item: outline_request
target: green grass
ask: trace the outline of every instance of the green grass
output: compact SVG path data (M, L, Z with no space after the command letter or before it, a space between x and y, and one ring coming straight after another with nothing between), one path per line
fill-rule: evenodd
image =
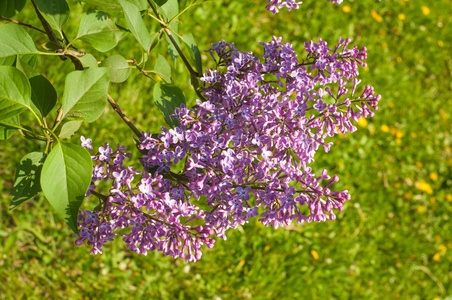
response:
M70 229L59 219L45 199L37 197L13 211L8 210L15 166L25 154L40 147L16 136L0 145L0 299L91 299L136 298L169 299L452 299L452 222L452 145L451 132L452 108L450 99L452 95L452 2L448 0L432 1L424 4L414 1L346 1L338 7L323 0L305 0L300 9L289 13L284 9L275 17L266 12L264 0L247 1L212 1L182 15L179 27L183 34L192 32L202 50L223 38L245 51L262 51L258 42L270 40L272 35L281 36L302 53L304 41L321 38L333 45L339 36L353 38L353 44L368 47L368 69L362 71L362 82L372 85L383 97L376 115L354 133L337 137L330 153L319 153L313 167L319 170L326 168L342 179L335 187L348 189L352 197L335 221L297 225L275 230L253 222L228 233L228 241L218 240L213 250L205 249L203 257L198 263L187 263L152 252L146 257L129 252L120 241L104 246L104 255L90 256L88 246L75 247ZM152 81L137 74L124 83L112 86L110 92L140 129L157 132L163 118L152 103ZM81 134L94 138L97 146L106 141L115 144L120 142L133 147L130 131L112 111L107 109L102 118L90 125L84 125L73 141ZM65 75L73 67L54 58L39 61L41 72L54 81L61 98ZM189 89L187 73L179 59L175 80L192 102L196 97ZM137 57L138 44L129 35L114 52L130 58ZM15 19L37 25L29 6ZM77 34L77 19L67 25L67 35ZM80 7L72 5L73 15L76 19ZM210 66L209 57L203 54L204 66ZM432 188L422 190L422 181ZM150 66L155 61L156 53L150 58ZM344 13L345 5L351 10Z

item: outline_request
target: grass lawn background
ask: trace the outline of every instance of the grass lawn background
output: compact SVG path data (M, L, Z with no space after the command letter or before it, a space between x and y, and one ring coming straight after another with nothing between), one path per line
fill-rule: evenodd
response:
M40 146L16 136L0 144L0 298L9 299L113 298L194 299L452 299L452 141L451 137L452 103L452 2L448 0L426 1L346 1L341 5L334 5L324 0L305 0L300 9L289 12L284 8L276 17L265 11L266 0L209 2L187 12L180 18L179 31L183 34L193 33L201 50L222 39L235 43L238 49L263 54L258 41L268 41L275 35L292 44L302 59L304 42L321 38L334 46L339 36L353 38L352 44L368 48L368 67L360 71L363 84L371 84L383 96L375 117L359 122L357 132L332 139L334 145L329 153L318 153L313 168L319 172L325 167L342 180L334 186L337 190L348 189L353 197L334 221L296 225L275 230L254 222L227 233L228 241L218 240L213 250L205 249L202 259L196 263L186 263L154 252L142 257L127 250L120 240L104 246L104 255L90 256L88 246L76 247L70 230L59 218L44 198L36 197L13 211L8 211L15 167L26 153L40 150ZM164 118L152 101L153 82L133 71L128 81L110 86L110 92L140 130L158 132ZM85 124L72 140L76 142L81 135L93 138L96 147L107 141L114 145L120 142L133 149L132 134L110 108L93 124ZM54 83L61 101L65 75L74 68L70 63L46 57L39 60L39 70ZM188 74L179 58L173 77L191 103L197 98L188 85ZM128 59L139 58L139 46L129 34L111 54L121 54ZM69 0L73 17L64 28L68 36L76 36L82 6ZM32 12L31 3L14 19L40 27ZM165 46L162 42L148 60L151 67L159 52L163 54ZM84 44L76 44L102 60L106 55L90 51ZM38 45L44 42L41 36L27 29ZM208 56L203 54L204 67L213 66ZM149 29L158 27L148 18ZM86 202L83 208L93 208L93 203ZM136 163L138 154L135 150L132 160Z

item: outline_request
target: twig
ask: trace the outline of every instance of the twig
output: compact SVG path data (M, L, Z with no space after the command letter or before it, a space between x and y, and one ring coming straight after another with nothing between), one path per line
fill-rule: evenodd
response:
M46 35L48 36L49 40L55 43L61 48L63 48L60 43L60 40L57 38L50 25L41 14L38 9L36 5L33 0L31 1L33 5L33 6L38 17L45 30ZM66 60L67 58L63 55L61 55L60 58L62 60Z
M148 3L151 7L154 13L161 22L161 25L171 42L174 46L176 50L181 57L184 63L189 71L191 76L196 77L201 77L201 75L197 72L193 70L193 69L187 60L185 56L177 44L169 28L168 29L169 24L165 22L154 6L151 2L152 1L148 0Z
M3 16L0 16L0 20L4 20L10 22L23 26L36 30L42 33L46 34L46 32L45 31L28 24L27 24L14 20L8 18Z
M191 76L196 77L200 77L200 74L197 72L193 70L193 69L187 60L185 56L182 51L177 44L170 30L166 27L164 27L164 30L168 37L178 53L181 57L184 63L189 71Z
M115 111L123 120L135 134L138 138L141 138L142 137L142 133L138 130L128 117L124 114L119 106L110 95L107 94L107 97L108 101L112 107Z

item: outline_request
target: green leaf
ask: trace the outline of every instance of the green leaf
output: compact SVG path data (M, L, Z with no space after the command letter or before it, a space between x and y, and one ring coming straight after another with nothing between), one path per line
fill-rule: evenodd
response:
M3 65L16 66L16 59L17 57L30 66L34 68L35 64L36 66L37 59L37 55L35 54L26 54L24 55L14 55L0 58L0 65Z
M159 55L154 68L154 73L158 75L165 83L173 83L173 81L171 75L171 68L167 61L163 56L159 54Z
M55 42L51 41L48 41L40 46L49 51L56 51L64 48L60 45Z
M5 57L16 55L34 53L39 53L39 51L37 50L33 41L29 34L22 28L18 25L10 23L8 24L0 26L0 58Z
M87 7L94 7L100 9L105 12L109 13L112 16L122 16L123 12L121 7L117 2L116 0L81 0L84 2L90 5Z
M61 129L59 136L59 138L64 139L68 139L72 137L78 130L83 122L84 121L78 120L73 120L75 121L70 121L64 124Z
M174 66L176 66L176 61L179 55L176 49L176 48L168 36L166 34L166 39L168 48L168 52L172 58L173 60ZM178 29L178 24L174 22L170 24L169 27L173 31L177 33ZM181 45L179 39L176 35L173 34L172 36L174 39L177 46L181 49Z
M129 76L130 72L130 68L128 63L126 59L120 55L114 55L107 58L107 59L102 62L100 66L104 67L108 67L111 69L110 74L110 81L115 83L119 83L125 81Z
M0 1L0 15L9 18L11 18L22 10L26 3L26 0L4 0Z
M0 140L5 140L10 138L17 130L17 128L20 124L19 120L19 116L18 115L12 118L0 121Z
M8 119L20 114L25 110L28 109L32 111L31 90L30 84L25 74L16 68L9 66L0 66L0 120Z
M79 58L79 59L82 63L82 64L85 69L94 68L98 68L97 60L94 56L90 54L87 54Z
M60 34L60 38L63 38L62 29L63 26L67 21L69 17L69 11L70 13L69 7L65 0L34 0L34 2L44 18L50 25L50 26Z
M92 171L92 162L91 157L87 150L78 145L59 142L52 150L45 161L41 174L41 186L45 196L57 212L75 233L78 234L77 222L78 212L90 184Z
M19 56L21 60L33 68L35 67L37 62L37 57L39 57L35 54L24 54L26 55L21 55Z
M203 70L202 69L202 65L201 54L192 34L191 33L189 34L181 37L182 41L189 47L191 56L194 61L195 61L196 69L199 74L202 74Z
M13 209L25 201L36 195L37 193L41 191L40 178L42 167L44 163L45 159L45 153L39 152L31 152L22 158L18 167L17 167L15 180L12 197L12 200L10 204L10 210Z
M168 0L153 0L153 2L155 2L158 6L162 6L166 3L167 3Z
M175 109L185 102L185 98L183 93L181 89L176 86L172 85L162 85L157 83L154 88L153 95L154 101L159 108L163 112L166 123L172 127L175 127L180 125L176 118L171 118L170 115L174 114Z
M157 46L162 36L163 33L164 35L163 31L159 31L151 35L151 43L149 48L148 49L147 54L149 55L152 50Z
M138 7L134 4L126 0L117 0L123 9L125 18L128 25L129 29L143 48L147 51L151 44L151 38L149 33L143 21Z
M169 0L167 1L159 1L163 3L159 6L159 12L164 16L167 22L168 22L179 13L179 6L177 0ZM179 55L175 47L167 35L166 38L168 48L168 52L171 56L173 60L174 65L176 65L176 61ZM173 32L178 33L178 25L177 21L172 21L169 27ZM173 37L178 47L181 48L179 38L173 33Z
M9 57L4 57L0 58L0 65L3 65L14 66L16 60L16 56L7 56Z
M148 9L148 5L147 0L131 0L131 2L132 2L137 6L140 11L144 11L144 10Z
M69 113L89 123L94 121L101 116L105 108L107 101L107 96L109 81L110 70L107 68L92 68L81 71L74 71L67 75L65 83L65 89L62 102L63 114L65 116Z
M109 18L107 14L101 11L90 11L83 14L76 39L80 39L87 43L91 45L97 50L101 52L106 52L114 48L122 38L126 32L121 30L117 28L114 22Z
M163 12L163 14L167 19L167 21L169 21L179 13L179 7L178 0L170 0L166 1L158 1L163 4L160 4L156 3L160 6L159 11Z
M42 75L37 71L27 64L21 59L18 59L16 66L19 70L23 71L28 78L31 86L31 100L34 105L33 110L38 114L44 117L53 109L56 103L57 99L57 94L52 84Z

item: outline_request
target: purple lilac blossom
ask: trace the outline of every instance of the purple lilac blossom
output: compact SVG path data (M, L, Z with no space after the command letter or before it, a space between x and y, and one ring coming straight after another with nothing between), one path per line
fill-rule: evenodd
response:
M287 7L288 11L292 9L298 9L300 4L302 4L302 2L301 1L291 0L267 0L268 4L269 3L266 7L267 11L269 11L274 14L278 13L280 8ZM326 0L328 1L337 4L341 4L344 0Z
M309 165L313 162L315 153L322 147L327 153L333 144L325 140L339 133L353 132L357 130L352 121L373 116L381 96L376 95L372 86L359 87L358 66L365 66L366 48L346 48L352 40L339 38L338 45L330 48L325 41L305 43L306 56L301 61L291 44L282 42L281 38L274 37L269 43L261 43L264 49L263 59L259 59L250 52L242 52L224 41L214 44L209 51L217 64L215 70L207 70L203 77L205 102L197 100L196 106L190 109L183 105L175 110L173 117L178 119L180 126L169 130L164 127L158 137L144 131L137 148L143 153L140 161L144 168L141 172L124 165L125 157L131 157L120 144L115 151L106 143L100 147L98 153L92 157L97 163L93 170L92 182L111 180L112 186L108 196L101 196L95 191L96 185L92 184L88 193L101 199L100 209L92 211L81 211L78 219L80 231L76 244L80 246L85 241L92 246L91 254L101 253L103 245L120 235L129 249L142 255L155 250L193 262L202 257L202 245L214 247L214 237L226 238L225 232L257 217L262 224L276 228L296 222L323 222L336 219L336 211L341 211L346 200L351 200L347 190L334 191L331 186L340 179L336 176L330 176L325 169L317 176ZM183 169L178 173L170 172L173 165L178 165Z

